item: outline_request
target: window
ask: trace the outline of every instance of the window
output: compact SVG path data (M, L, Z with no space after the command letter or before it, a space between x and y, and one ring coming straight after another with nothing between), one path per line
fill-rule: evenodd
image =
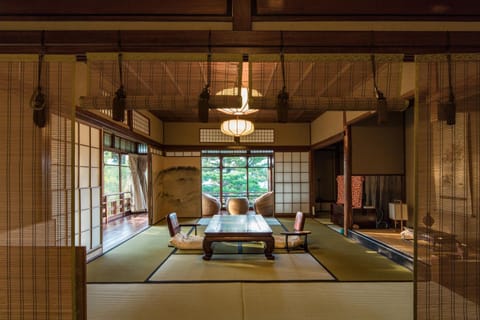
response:
M131 173L129 165L129 153L133 153L140 150L144 151L148 150L147 145L134 142L112 134L105 132L103 136L104 149L103 156L103 194L104 218L108 219L120 216L130 211L132 182Z
M216 154L209 152L203 152L202 161L202 191L220 199L223 206L229 197L248 197L250 204L259 196L266 192L272 190L272 176L273 156L272 152L263 152L258 153L245 151L243 154L234 153Z
M106 195L120 192L120 172L119 168L120 160L120 155L121 154L109 151L104 151L104 194Z
M143 143L139 143L138 145L137 143L137 153L140 154L147 154L148 152L148 145Z
M150 135L150 122L149 118L138 112L134 110L132 112L132 117L133 129L140 132L145 134L146 135Z

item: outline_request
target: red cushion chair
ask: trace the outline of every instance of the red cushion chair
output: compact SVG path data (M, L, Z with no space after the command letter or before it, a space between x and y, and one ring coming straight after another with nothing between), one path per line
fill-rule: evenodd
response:
M275 244L275 248L286 248L288 252L291 249L299 247L303 248L307 253L308 249L308 241L307 236L312 232L303 230L305 222L305 216L303 212L299 211L296 214L293 231L281 232L280 235L274 235Z

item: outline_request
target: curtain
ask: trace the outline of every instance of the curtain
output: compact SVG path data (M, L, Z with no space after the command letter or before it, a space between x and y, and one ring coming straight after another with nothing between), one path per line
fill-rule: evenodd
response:
M147 156L138 155L134 154L129 154L129 165L131 173L132 179L132 212L142 212L147 211L147 180L146 173L148 162Z
M378 216L383 220L387 220L388 216L388 203L397 200L402 200L403 181L403 177L398 175L377 175L373 176L365 176L365 199L364 206L372 206L381 211Z
M415 245L416 281L415 285L416 303L416 319L480 319L480 260L479 255L480 233L479 205L480 157L480 97L478 93L480 85L480 54L459 54L443 55L416 55L417 79L415 105L416 118L415 122L416 186L415 226L416 230Z

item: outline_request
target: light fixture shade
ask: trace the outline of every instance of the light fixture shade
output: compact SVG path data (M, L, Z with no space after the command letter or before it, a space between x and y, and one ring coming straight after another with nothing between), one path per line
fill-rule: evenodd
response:
M223 134L235 137L245 136L250 134L254 132L254 125L251 121L242 119L232 119L222 122L221 127L221 131Z
M258 111L258 109L250 109L248 102L248 88L242 87L240 92L241 96L241 104L240 108L231 107L229 108L217 108L217 110L223 113L233 115L246 115L254 113ZM236 87L234 88L230 88L224 89L216 94L218 95L238 95L238 88ZM251 89L252 91L252 96L261 96L259 92L255 89Z

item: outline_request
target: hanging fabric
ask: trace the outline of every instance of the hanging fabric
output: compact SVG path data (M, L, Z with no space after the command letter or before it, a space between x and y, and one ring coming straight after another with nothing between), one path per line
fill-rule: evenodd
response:
M132 212L144 212L148 210L147 199L147 177L146 172L147 170L148 160L147 156L140 155L134 154L129 154L128 158L132 181Z

